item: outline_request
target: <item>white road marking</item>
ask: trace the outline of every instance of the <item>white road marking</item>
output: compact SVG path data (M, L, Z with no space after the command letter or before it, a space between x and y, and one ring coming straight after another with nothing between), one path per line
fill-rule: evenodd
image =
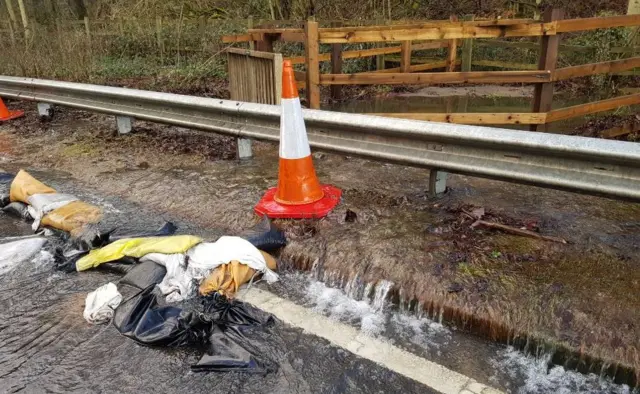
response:
M242 293L240 299L272 314L286 323L303 329L309 333L326 339L335 345L348 350L354 354L372 361L402 375L412 379L442 393L449 394L498 394L502 392L478 382L473 379L433 362L417 356L382 340L366 336L354 327L338 322L269 292L254 287Z

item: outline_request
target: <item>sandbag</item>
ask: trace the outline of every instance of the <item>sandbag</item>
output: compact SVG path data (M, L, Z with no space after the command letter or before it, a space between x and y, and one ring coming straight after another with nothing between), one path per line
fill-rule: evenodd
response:
M235 260L254 269L264 274L264 278L270 283L274 282L278 280L278 275L267 267L266 261L261 251L247 241L239 237L221 236L216 242L198 244L187 252L188 262L188 268L192 277L196 280L200 281L206 278L212 270L220 266Z
M170 303L177 302L190 298L195 292L195 287L192 279L187 270L187 262L185 253L171 254L152 253L146 255L139 260L142 262L154 262L166 268L166 273L163 279L158 285L160 292L166 297L166 301Z
M46 238L41 237L31 238L0 244L0 276L14 269L22 263L34 257L44 246L47 242Z
M165 267L152 261L147 261L136 265L120 280L120 283L136 287L142 290L152 285L156 285L162 281L167 271Z
M32 228L35 232L40 226L40 222L44 215L52 211L62 207L79 199L73 195L57 193L51 193L47 194L34 194L27 198L29 215L33 218Z
M2 208L2 211L8 214L19 218L25 220L30 220L31 217L28 211L28 207L25 203L19 202L13 202Z
M16 202L28 203L28 198L35 194L43 194L56 193L56 190L42 183L23 170L20 170L16 175L11 184L10 193L10 199L12 202Z
M98 207L82 201L74 201L65 205L50 212L42 218L41 225L69 232L73 235L80 234L82 230L85 226L99 222L102 218L102 210Z
M110 244L102 248L93 250L77 262L76 267L77 271L82 271L99 266L100 264L117 260L125 256L139 258L152 253L172 254L179 253L183 253L202 241L199 237L187 235L175 235L177 236L154 237L123 239Z
M215 269L232 261L237 261L254 270L263 274L265 279L270 283L278 280L278 275L268 267L262 252L247 241L239 237L222 236L215 243L201 243L188 250L184 262L179 258L171 262L170 266L158 261L163 256L145 256L145 258L154 258L154 261L166 266L167 272L164 279L158 286L166 297L166 302L177 302L185 300L195 295L197 286Z
M228 297L232 298L238 290L241 285L250 281L256 274L256 270L237 261L232 261L229 263L221 266L215 269L201 284L199 288L199 294L205 295L216 292ZM270 270L276 270L276 260L266 252L262 252Z
M248 241L258 249L269 252L273 252L280 248L286 246L287 242L285 233L276 227L266 215L261 221L252 228L244 231L239 236Z
M95 324L100 324L107 323L113 317L114 311L122 301L122 297L115 284L109 282L109 283L88 294L85 303L85 308L82 316L90 323Z

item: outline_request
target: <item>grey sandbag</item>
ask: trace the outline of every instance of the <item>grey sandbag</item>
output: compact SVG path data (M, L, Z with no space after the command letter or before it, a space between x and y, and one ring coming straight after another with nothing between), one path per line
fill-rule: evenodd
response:
M252 228L244 231L238 235L248 241L257 248L266 252L272 252L285 246L287 243L286 237L283 231L279 229L265 216L261 221Z
M6 213L20 218L25 220L29 220L32 218L28 212L28 208L26 204L19 202L13 202L2 208L2 211Z
M152 261L146 261L136 265L120 280L119 284L124 284L136 287L141 290L161 282L166 274L166 268Z

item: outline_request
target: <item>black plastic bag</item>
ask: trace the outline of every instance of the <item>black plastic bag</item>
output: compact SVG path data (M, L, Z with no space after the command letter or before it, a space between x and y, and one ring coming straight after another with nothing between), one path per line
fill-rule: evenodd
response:
M136 287L140 289L144 289L150 286L161 282L166 274L166 268L152 261L147 261L133 266L124 277L120 280L119 284L124 284Z
M15 177L15 174L7 173L0 173L0 184L6 184L10 185Z
M6 213L20 218L26 220L32 220L31 216L28 211L27 204L20 202L13 202L2 208L2 211Z
M0 173L0 194L4 195L6 194L8 198L11 184L12 183L15 176L14 174L6 173ZM10 202L6 202L8 203L4 205L6 205Z
M283 247L287 244L285 233L279 229L265 216L261 221L252 228L244 231L238 235L245 239L259 249L266 252L272 252Z
M135 268L138 262L138 259L129 256L125 256L120 259L100 264L97 269L125 275Z
M180 308L172 306L158 306L156 295L153 291L156 285L152 285L120 304L114 313L113 324L120 333L143 345L152 346L175 347L189 345L204 344L210 331L211 323L207 321L203 321L197 313L187 312Z
M10 204L10 198L9 194L3 194L1 195L0 196L0 208L3 208Z
M122 303L116 308L112 323L120 333L143 345L172 347L185 346L193 346L206 349L205 353L197 363L190 368L195 371L240 371L263 374L277 369L277 364L258 355L258 347L252 343L254 333L264 329L267 324L273 321L271 316L237 300L231 302L221 296L210 296L204 299L205 313L184 310L174 306L159 304L153 285L139 292Z
M191 366L191 370L195 372L219 372L240 371L249 373L264 374L277 370L277 363L263 359L254 353L256 350L252 344L251 335L247 335L253 330L262 330L262 327L252 326L244 326L214 325L207 345L207 349L205 353L197 363Z
M55 269L64 272L68 273L76 271L76 262L81 258L89 252L80 250L70 249L61 247L57 247L54 252L54 263Z
M107 243L114 242L121 239L130 238L155 237L153 236L167 236L174 235L178 228L174 223L170 222L165 222L160 228L155 231L149 232L136 233L128 234L113 234L118 231L111 230L108 234L108 239Z
M212 320L218 324L229 325L267 325L273 322L272 316L246 303L235 300L231 300L218 293L214 293L209 295L201 297L201 302L203 306L203 312L209 316Z
M277 363L260 354L258 343L262 341L257 334L262 332L275 321L272 316L248 304L234 300L230 300L217 293L202 298L204 313L215 323L212 327L208 340L206 352L198 362L191 366L192 371L197 372L213 371L217 372L238 371L261 374L276 371L278 367Z

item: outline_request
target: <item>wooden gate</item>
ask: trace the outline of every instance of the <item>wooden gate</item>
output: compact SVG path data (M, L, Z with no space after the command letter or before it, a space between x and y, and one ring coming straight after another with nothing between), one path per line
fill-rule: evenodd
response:
M234 100L256 103L279 105L281 100L282 80L282 67L283 59L281 54L236 48L227 48L230 98ZM237 158L242 159L252 157L251 139L237 138Z
M228 60L228 67L230 98L234 100L265 104L279 105L281 100L282 78L282 65L283 59L281 54L277 53L264 52L235 48L227 48Z

